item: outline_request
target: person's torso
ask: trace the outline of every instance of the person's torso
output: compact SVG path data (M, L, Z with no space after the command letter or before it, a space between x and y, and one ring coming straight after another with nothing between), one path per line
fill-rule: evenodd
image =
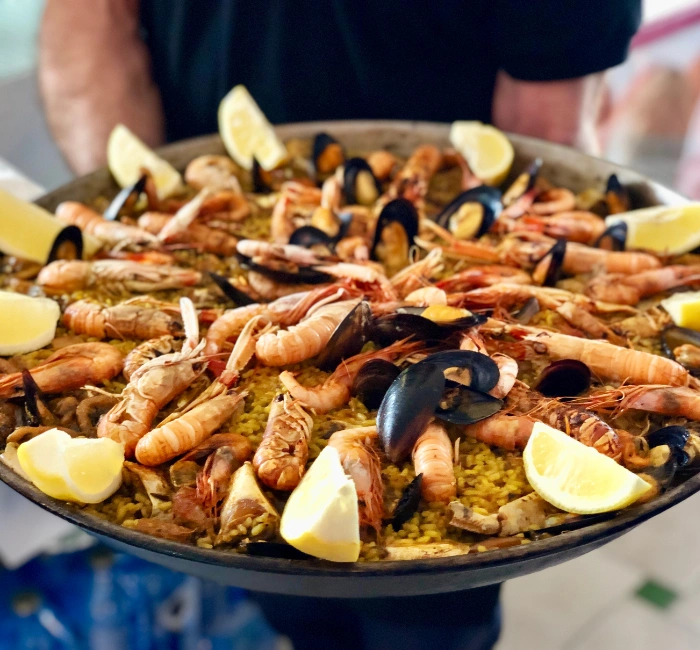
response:
M402 119L447 121L458 119L489 120L496 67L489 35L489 14L486 0L463 2L409 0L390 2L367 0L325 0L321 2L292 2L261 0L141 0L141 22L145 41L151 53L154 78L162 94L169 141L216 131L216 110L221 99L235 84L244 83L272 123L332 119Z

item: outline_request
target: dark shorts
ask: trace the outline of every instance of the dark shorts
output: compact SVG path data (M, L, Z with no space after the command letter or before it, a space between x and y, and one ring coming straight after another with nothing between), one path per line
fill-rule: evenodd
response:
M268 621L279 633L287 636L292 640L295 650L432 650L490 650L496 643L500 630L499 584L472 590L433 595L397 598L355 599L307 598L257 593L250 593L250 598L260 605Z

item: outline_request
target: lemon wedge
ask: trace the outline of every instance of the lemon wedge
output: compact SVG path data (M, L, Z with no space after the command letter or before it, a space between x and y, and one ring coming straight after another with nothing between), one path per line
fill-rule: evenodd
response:
M642 249L670 255L682 254L700 246L700 203L691 203L686 205L672 206L656 206L608 216L605 221L607 227L624 222L627 226L626 248L633 249Z
M178 192L183 186L183 181L179 172L169 163L160 157L146 145L124 125L118 124L112 131L109 138L107 148L107 156L108 166L117 183L122 187L126 187L136 182L141 175L141 169L145 168L151 173L159 198L166 198Z
M543 499L564 511L577 514L590 514L606 512L626 507L650 490L651 486L641 478L594 449L586 446L565 434L537 421L523 453L524 466L527 478L534 489Z
M124 450L122 445L108 438L90 439L72 438L66 433L58 429L51 429L22 444L17 448L17 457L21 467L35 486L47 495L61 500L85 503L100 503L113 494L121 484L124 459Z
M0 356L8 356L16 354L23 354L37 350L49 344L54 338L57 322L60 317L60 309L56 301L46 298L36 298L6 291L0 291L0 312L2 316L0 320Z
M276 135L274 129L244 85L236 85L221 101L218 112L219 133L229 154L239 165L248 170L252 169L254 156L264 170L271 170L277 167L288 158L288 154L286 148Z
M337 450L327 446L319 455L299 484L291 494L281 517L280 535L292 546L305 553L319 558L337 562L354 562L359 558L360 546L358 500L354 482L344 473Z
M497 186L503 183L513 164L514 152L512 145L504 133L492 126L484 124L478 121L454 121L451 127L449 138L455 148L467 161L473 173L487 185Z
M700 292L683 292L674 294L660 302L661 306L667 311L676 325L687 328L700 331Z

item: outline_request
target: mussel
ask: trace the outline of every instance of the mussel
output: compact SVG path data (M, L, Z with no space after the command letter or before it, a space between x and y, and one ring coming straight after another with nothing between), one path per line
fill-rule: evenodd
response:
M700 332L686 328L673 325L664 329L660 335L663 353L670 358L675 360L689 370L692 375L696 376L700 375Z
M417 510L421 497L421 489L423 473L417 475L405 489L402 494L394 510L393 517L391 522L395 531L400 530L404 523L411 519L413 515Z
M503 205L501 201L502 196L499 189L483 185L464 191L445 207L435 218L436 223L452 232L459 239L469 239L480 236L488 232L491 226L503 210Z
M439 341L456 332L472 328L486 321L486 317L479 314L474 314L448 322L436 322L420 315L426 308L405 308L395 313L378 317L374 320L370 336L372 340L384 346L412 336L414 340L432 341Z
M323 179L331 174L343 163L345 156L342 146L337 140L325 132L321 132L316 135L313 142L312 153L312 160L316 174L317 179Z
M28 426L37 426L45 424L53 424L50 422L45 422L45 417L48 413L50 417L50 412L42 400L42 392L31 374L26 368L21 372L25 398L24 397L25 421Z
M236 256L241 266L248 270L253 271L270 278L277 282L284 284L321 284L331 282L333 278L329 275L309 267L299 267L293 271L269 267L252 261L252 259L238 252Z
M373 359L364 364L354 379L351 389L351 394L356 397L368 408L373 410L379 407L393 381L397 378L401 371L394 363L381 359Z
M117 220L120 218L120 212L130 200L136 201L140 195L144 192L148 178L148 174L143 174L135 183L122 189L111 202L103 214L103 218L110 221Z
M464 350L451 350L432 354L415 365L429 364L440 368L443 372L453 368L462 369L468 371L469 375L468 385L471 389L482 392L487 392L495 387L498 381L500 373L497 365L489 356L472 351Z
M526 301L521 308L512 314L513 319L526 326L538 312L539 313L541 309L539 302L536 297L533 296Z
M244 306L257 303L256 301L247 294L233 285L224 277L211 271L210 273L210 277L226 297L230 300L237 306Z
M681 426L671 425L647 434L646 439L650 449L649 454L649 465L640 472L641 477L651 484L655 490L651 494L643 495L645 500L666 488L671 484L678 470L684 467L690 463L691 457L685 450L685 446L690 437L688 430Z
M651 449L664 445L669 447L679 467L685 466L690 460L690 456L684 449L690 437L689 431L684 427L677 425L670 425L647 434L646 439Z
M344 163L343 178L343 189L347 205L372 205L381 194L381 185L374 175L369 165L365 159L356 157L348 160Z
M559 239L552 247L539 261L533 277L541 276L542 270L546 269L541 284L546 287L552 287L558 282L561 277L563 264L566 253L567 241L564 239Z
M272 178L269 172L263 169L255 157L252 159L251 177L253 188L253 192L261 194L266 194L272 192Z
M574 397L586 391L591 386L591 372L587 365L579 360L569 359L563 359L551 363L544 369L536 380L533 387L546 397L554 398L567 397Z
M625 248L628 230L628 225L624 222L616 222L607 227L594 243L595 247L607 250L616 251L623 251Z
M381 261L391 267L400 267L407 263L409 251L418 232L419 218L416 208L411 202L403 198L397 198L386 204L379 215L370 252L371 259Z
M612 173L608 179L606 187L605 198L608 214L619 214L630 210L630 199L629 192L619 180L616 174Z
M321 353L316 357L315 364L323 370L334 370L342 360L358 354L368 339L369 330L372 317L371 310L368 302L362 301L356 305L338 325Z
M54 241L49 252L47 260L47 264L59 259L70 260L77 259L81 259L83 255L84 242L82 232L79 227L72 225L67 225L59 232Z
M485 393L463 386L457 386L447 390L435 411L437 417L455 424L465 425L474 423L487 418L497 413L503 406L503 401Z
M333 236L314 226L310 225L302 226L293 232L289 240L289 244L301 246L308 248L318 245L325 246L332 250L336 243L346 236L352 221L353 213L345 212L337 215L339 222L339 227L337 233Z
M534 187L543 163L542 158L535 158L527 167L515 180L506 191L503 195L502 201L504 206L508 206L512 204L519 198Z

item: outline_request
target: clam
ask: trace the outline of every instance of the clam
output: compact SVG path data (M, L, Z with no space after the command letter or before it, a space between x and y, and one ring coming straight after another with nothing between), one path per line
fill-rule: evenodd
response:
M345 162L343 172L343 189L347 205L371 205L377 200L381 193L381 185L374 175L369 165L365 159L357 157L352 158Z
M136 201L144 191L148 180L148 174L143 174L135 183L122 189L111 202L103 214L103 218L110 221L119 220L121 211L130 200Z
M224 277L211 271L210 273L210 277L225 296L237 306L244 306L254 304L257 302L247 294L233 285Z
M411 202L403 198L397 198L387 203L382 210L378 218L370 253L371 260L379 260L392 267L398 267L407 263L409 251L418 232L419 218L416 208Z
M330 175L343 163L345 156L342 146L337 140L325 132L321 132L316 135L313 142L312 151L312 160L317 179L321 179Z
M378 409L386 393L393 382L401 372L397 366L389 361L381 359L373 359L364 364L354 379L351 389L351 394L359 399L368 409Z
M324 370L334 370L342 360L358 354L368 339L368 334L372 316L370 307L368 302L362 301L355 306L337 326L327 344L315 360L315 365Z
M535 381L533 388L545 396L551 398L574 397L583 393L591 386L591 372L587 365L579 360L569 359L563 359L551 363L543 370Z
M418 474L404 490L394 510L393 517L391 522L395 531L400 530L403 525L410 519L417 510L421 499L421 487L423 474Z
M437 224L447 229L459 239L468 239L479 237L487 232L503 209L501 192L495 188L484 185L464 191L445 207L434 219Z
M518 199L534 187L543 163L542 158L537 158L522 172L519 175L504 194L502 200L504 206L510 206Z

